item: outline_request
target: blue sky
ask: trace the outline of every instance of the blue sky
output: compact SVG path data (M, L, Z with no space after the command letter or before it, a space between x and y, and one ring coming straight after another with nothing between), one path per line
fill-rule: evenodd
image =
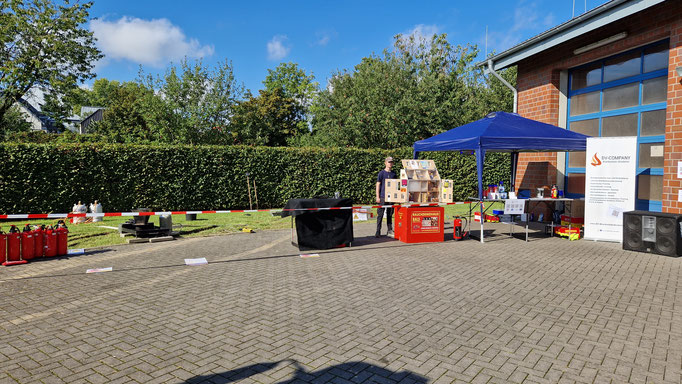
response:
M177 63L184 56L193 59L201 58L209 66L226 59L231 60L237 80L253 91L260 89L268 70L283 62L294 62L307 71L313 73L320 84L324 85L332 73L340 69L350 69L364 57L390 47L395 34L419 33L426 36L436 33L447 33L449 42L456 45L476 44L485 51L485 30L488 25L488 50L499 52L571 18L574 0L493 0L481 1L445 0L420 2L399 0L386 1L223 1L96 0L90 15L95 18L87 27L94 32L105 58L97 64L95 70L99 78L123 81L136 79L140 64L146 73L161 74L171 62ZM575 0L575 17L604 3L608 0Z

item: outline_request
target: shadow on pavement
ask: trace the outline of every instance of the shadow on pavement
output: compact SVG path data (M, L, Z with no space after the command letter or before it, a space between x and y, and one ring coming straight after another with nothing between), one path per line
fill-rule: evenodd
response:
M255 364L220 373L193 377L184 382L188 384L223 384L236 382L267 371L282 363L288 363L294 366L295 370L292 378L277 382L277 384L288 384L308 382L342 382L365 383L382 383L393 382L421 384L426 384L429 380L421 375L408 371L393 371L365 362L349 362L332 366L321 370L309 372L295 360L285 360L278 362L270 362Z
M376 244L390 243L398 240L391 237L387 237L386 235L382 235L382 236L378 238L374 236L367 236L359 237L355 236L350 248L358 247Z
M101 249L95 249L89 250L83 254L75 255L66 255L50 257L45 257L35 258L30 260L31 263L39 263L51 261L56 260L68 260L72 258L77 258L82 257L86 255L93 255L101 253L110 252L115 252L117 251L107 248L103 248Z
M533 232L529 231L528 236L528 242L533 241L545 239L549 238L550 236L538 231ZM519 231L521 232L516 232L512 235L515 239L524 240L524 242L526 238L525 231Z
M503 237L504 238L508 238L508 236L506 235L502 235L501 233L497 233L494 229L487 229L483 231L485 240ZM480 241L480 230L471 230L469 234L469 238L476 241Z
M510 234L512 227L510 227L508 223L485 223L484 236L485 242L492 241L499 241L513 238L519 240L526 241L526 230L524 225L515 224L513 228L513 233ZM528 241L534 241L548 238L544 231L544 223L538 223L534 222L529 224L528 233ZM480 241L480 229L473 229L471 232L471 238L477 241Z
M352 252L393 247L393 245L384 245L398 241L391 238L381 238L377 239L372 236L369 241L362 246L357 246L315 251L313 252L323 255L332 255L336 253ZM229 263L258 261L262 260L300 257L300 250L299 252L279 255L270 255L255 257L226 260L218 260L214 261L210 260L208 265L213 265ZM122 273L130 271L149 270L171 268L180 268L187 267L185 263L179 264L165 264L152 266L115 268L107 273ZM0 279L2 282L26 280L71 276L84 275L84 271L72 273L50 274L35 276L10 278L6 280ZM435 243L421 243L405 244L401 243L399 247L417 247L430 245ZM60 257L54 257L47 260L57 259ZM353 244L357 244L354 240ZM104 250L98 252L104 252Z

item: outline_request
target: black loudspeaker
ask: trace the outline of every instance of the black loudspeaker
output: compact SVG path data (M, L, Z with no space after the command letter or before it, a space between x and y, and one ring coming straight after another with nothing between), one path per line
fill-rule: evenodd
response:
M632 211L623 213L623 249L644 252L653 253L675 257L682 256L682 215L645 211Z

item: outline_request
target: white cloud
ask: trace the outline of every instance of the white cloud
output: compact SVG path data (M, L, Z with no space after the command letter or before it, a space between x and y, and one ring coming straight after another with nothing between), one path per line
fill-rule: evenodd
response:
M436 25L432 25L418 24L412 29L408 31L403 33L404 37L414 36L415 41L425 40L429 40L435 35L439 33L439 29Z
M541 15L537 8L538 4L534 2L528 3L524 1L520 1L514 11L514 16L513 25L510 31L511 33L527 30L536 29L539 25L542 29L551 26L547 24L553 22L553 14L549 13L545 15Z
M555 16L551 13L545 13L540 10L537 2L532 1L520 0L509 18L508 29L499 28L505 24L491 25L488 35L488 49L490 53L493 49L498 53L510 48L515 45L552 27L555 25ZM482 48L484 44L479 44Z
M320 46L326 46L330 40L330 36L325 34L318 39L316 43Z
M335 31L330 29L329 30L325 30L317 31L315 34L315 41L309 45L313 46L326 46L332 39L337 37L338 35L339 34Z
M307 44L312 47L326 47L332 40L336 39L339 35L335 30L331 29L318 30L320 31L315 32L314 40L311 41Z
M166 18L147 20L125 17L113 21L101 20L91 20L90 29L98 40L98 45L107 58L127 60L142 64L146 64L159 67L165 65L170 61L177 60L184 57L199 58L209 56L214 53L214 47L210 45L201 45L197 39L188 38L179 27L174 25Z
M268 60L281 60L289 54L291 48L284 44L288 39L286 35L275 35L267 44Z

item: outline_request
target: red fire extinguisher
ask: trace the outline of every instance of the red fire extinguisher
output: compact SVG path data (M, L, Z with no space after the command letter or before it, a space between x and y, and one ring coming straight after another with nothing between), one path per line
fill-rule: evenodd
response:
M7 251L6 248L7 240L7 236L0 228L0 259L7 261L6 260Z
M45 257L53 257L57 255L57 235L56 231L51 227L53 226L48 226L46 230L44 231L45 235L44 245L45 249Z
M15 225L11 225L10 231L7 235L7 254L6 261L1 264L6 266L18 264L23 264L27 262L21 258L21 254L20 250L21 246L21 235L18 229Z
M55 230L57 235L57 255L62 256L67 254L68 234L68 229L63 220L59 220L59 221Z
M34 258L35 251L34 250L34 235L31 229L29 224L26 224L22 231L21 238L21 258L24 260L30 260Z
M454 232L453 236L454 240L458 241L464 239L468 235L468 231L465 232L464 230L468 225L468 221L465 217L455 216L453 222Z
M34 235L34 258L38 258L43 257L44 251L44 226L35 226L33 231Z

